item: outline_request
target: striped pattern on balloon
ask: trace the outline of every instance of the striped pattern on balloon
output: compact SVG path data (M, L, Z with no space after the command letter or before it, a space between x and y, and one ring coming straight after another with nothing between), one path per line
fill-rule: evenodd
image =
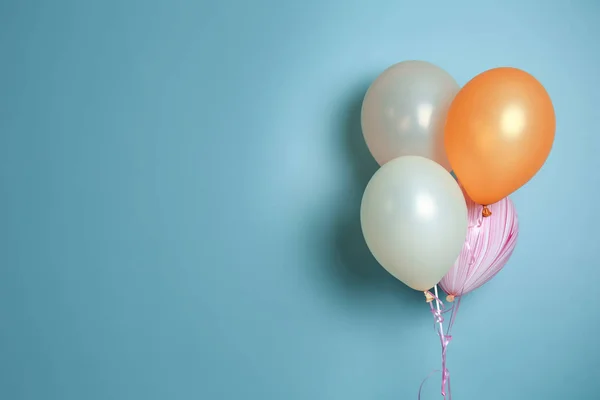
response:
M447 300L451 301L480 287L489 281L503 268L514 251L517 241L519 229L517 214L515 207L511 199L507 197L487 207L492 211L493 217L487 218L482 218L482 206L474 202L463 189L468 209L469 227L464 245L458 258L453 266L440 282L440 286L448 295Z

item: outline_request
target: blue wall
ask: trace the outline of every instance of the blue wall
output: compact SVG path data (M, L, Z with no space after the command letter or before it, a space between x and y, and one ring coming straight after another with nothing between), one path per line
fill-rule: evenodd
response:
M0 240L0 398L10 400L325 400L414 399L422 378L439 365L439 344L423 297L390 277L371 257L361 236L358 211L363 188L377 167L364 145L359 126L359 107L368 84L387 66L406 59L424 59L444 67L462 84L481 71L500 65L517 66L534 74L546 86L555 103L558 125L554 151L537 177L513 196L521 219L520 243L506 270L463 302L448 357L456 399L591 399L597 397L598 357L595 285L600 275L598 256L599 128L600 3L592 0L572 2L526 1L254 0L108 0L0 1ZM425 385L425 399L439 399L438 375Z

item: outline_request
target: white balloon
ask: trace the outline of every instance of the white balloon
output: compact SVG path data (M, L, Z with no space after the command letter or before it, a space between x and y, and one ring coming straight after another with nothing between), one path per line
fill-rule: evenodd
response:
M428 290L438 283L453 265L460 253L466 239L468 220L466 201L459 186L453 177L440 165L428 159L417 156L405 156L394 159L382 166L370 180L363 195L361 207L361 226L366 243L377 261L392 275L413 289L423 291Z
M442 69L430 63L422 61L406 61L395 64L384 71L372 84L368 90L363 101L361 119L364 138L374 158L381 165L399 156L414 155L429 158L450 171L451 169L444 147L443 132L448 110L452 101L459 90L459 86L452 76Z

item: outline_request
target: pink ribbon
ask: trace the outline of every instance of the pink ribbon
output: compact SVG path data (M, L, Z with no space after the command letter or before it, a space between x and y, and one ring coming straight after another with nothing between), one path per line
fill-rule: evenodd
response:
M431 292L427 291L426 293L431 311L434 317L434 328L438 335L439 336L442 350L442 368L441 372L442 374L441 393L444 399L445 400L451 400L452 396L451 397L450 374L446 364L447 357L447 348L452 339L452 336L445 332L440 328L444 322L444 318L443 314L454 310L454 306L447 310L441 300ZM426 381L435 373L440 372L439 370L434 370L421 383L418 394L418 400L421 400L421 395L422 389ZM440 306L440 310L433 306L433 300L436 300Z

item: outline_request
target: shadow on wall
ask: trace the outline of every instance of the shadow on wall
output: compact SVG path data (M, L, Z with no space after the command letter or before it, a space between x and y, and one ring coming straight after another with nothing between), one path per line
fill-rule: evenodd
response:
M372 80L367 80L339 102L343 107L335 116L333 133L339 140L339 158L345 173L341 174L340 187L333 199L334 203L329 205L331 217L328 225L321 228L327 230L326 241L316 244L324 249L325 262L319 264L329 276L330 285L338 286L341 293L356 307L366 306L373 311L373 302L377 299L393 298L393 303L399 303L403 310L410 310L423 315L424 298L422 293L409 288L389 274L374 258L367 247L362 233L360 219L360 209L363 192L370 179L377 170L379 166L370 153L362 135L361 122L361 110L363 98Z

